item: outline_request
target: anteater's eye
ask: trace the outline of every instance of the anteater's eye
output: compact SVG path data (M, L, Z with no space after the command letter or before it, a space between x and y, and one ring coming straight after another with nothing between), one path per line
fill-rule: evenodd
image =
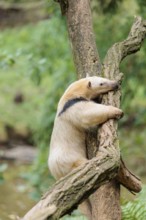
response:
M92 86L90 80L88 83L88 88L92 88L90 87Z
M100 83L100 86L104 85L102 84L104 83Z

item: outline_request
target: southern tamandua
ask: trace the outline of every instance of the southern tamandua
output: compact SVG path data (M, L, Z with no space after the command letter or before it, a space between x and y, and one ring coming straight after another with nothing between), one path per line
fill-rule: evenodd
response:
M110 80L105 78L93 76L94 77L89 77L83 78L71 84L64 93L60 100L58 105L56 117L54 122L54 126L51 138L49 155L48 162L49 168L52 174L57 180L64 176L74 169L82 164L87 161L85 141L85 136L86 130L90 128L103 123L109 119L115 118L119 119L123 114L122 110L112 106L108 106L94 102L93 99L97 98L100 95L116 89L118 88L118 82ZM90 219L90 215L87 210L87 214Z

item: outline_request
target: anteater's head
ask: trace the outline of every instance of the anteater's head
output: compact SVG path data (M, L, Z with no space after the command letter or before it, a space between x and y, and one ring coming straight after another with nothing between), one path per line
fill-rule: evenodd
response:
M118 82L104 78L95 76L91 76L93 77L89 77L83 78L72 83L65 92L63 96L60 101L60 103L65 102L71 99L81 97L88 99L94 99L99 97L99 95L106 93L109 91L111 91L117 89L119 85Z
M93 76L94 77L89 77L85 78L87 81L87 89L90 94L91 94L91 98L97 97L98 95L106 93L109 91L115 90L118 89L119 85L120 84L116 81L107 79L108 78L105 78Z

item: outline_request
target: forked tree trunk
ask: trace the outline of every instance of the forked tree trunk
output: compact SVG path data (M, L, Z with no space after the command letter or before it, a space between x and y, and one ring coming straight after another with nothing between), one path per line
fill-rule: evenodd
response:
M57 219L75 209L79 203L80 203L97 190L91 198L92 204L92 220L120 220L121 216L119 200L120 192L120 186L119 182L131 191L138 192L141 190L141 181L133 175L125 166L122 160L120 162L120 153L117 134L117 122L114 120L109 120L100 127L98 131L94 131L87 134L87 147L89 159L96 155L96 157L80 167L79 167L56 183L34 207L24 216L23 220L44 220L48 219L53 220ZM112 79L121 80L122 75L119 71L119 65L124 57L139 50L146 34L146 21L142 21L140 17L136 18L129 35L127 39L122 42L114 44L107 53L102 66L101 65L95 42L92 25L90 5L88 0L59 0L62 11L67 17L68 30L74 56L75 64L79 78L86 77L86 74L91 75L100 75L101 70L105 77ZM120 91L115 92L111 92L103 96L102 103L119 107L120 103ZM119 165L120 166L119 173L118 171Z

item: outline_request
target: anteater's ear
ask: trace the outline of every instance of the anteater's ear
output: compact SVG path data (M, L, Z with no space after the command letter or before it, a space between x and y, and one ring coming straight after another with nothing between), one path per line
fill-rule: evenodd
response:
M91 82L92 81L88 81L88 83L87 87L90 88L92 87Z

